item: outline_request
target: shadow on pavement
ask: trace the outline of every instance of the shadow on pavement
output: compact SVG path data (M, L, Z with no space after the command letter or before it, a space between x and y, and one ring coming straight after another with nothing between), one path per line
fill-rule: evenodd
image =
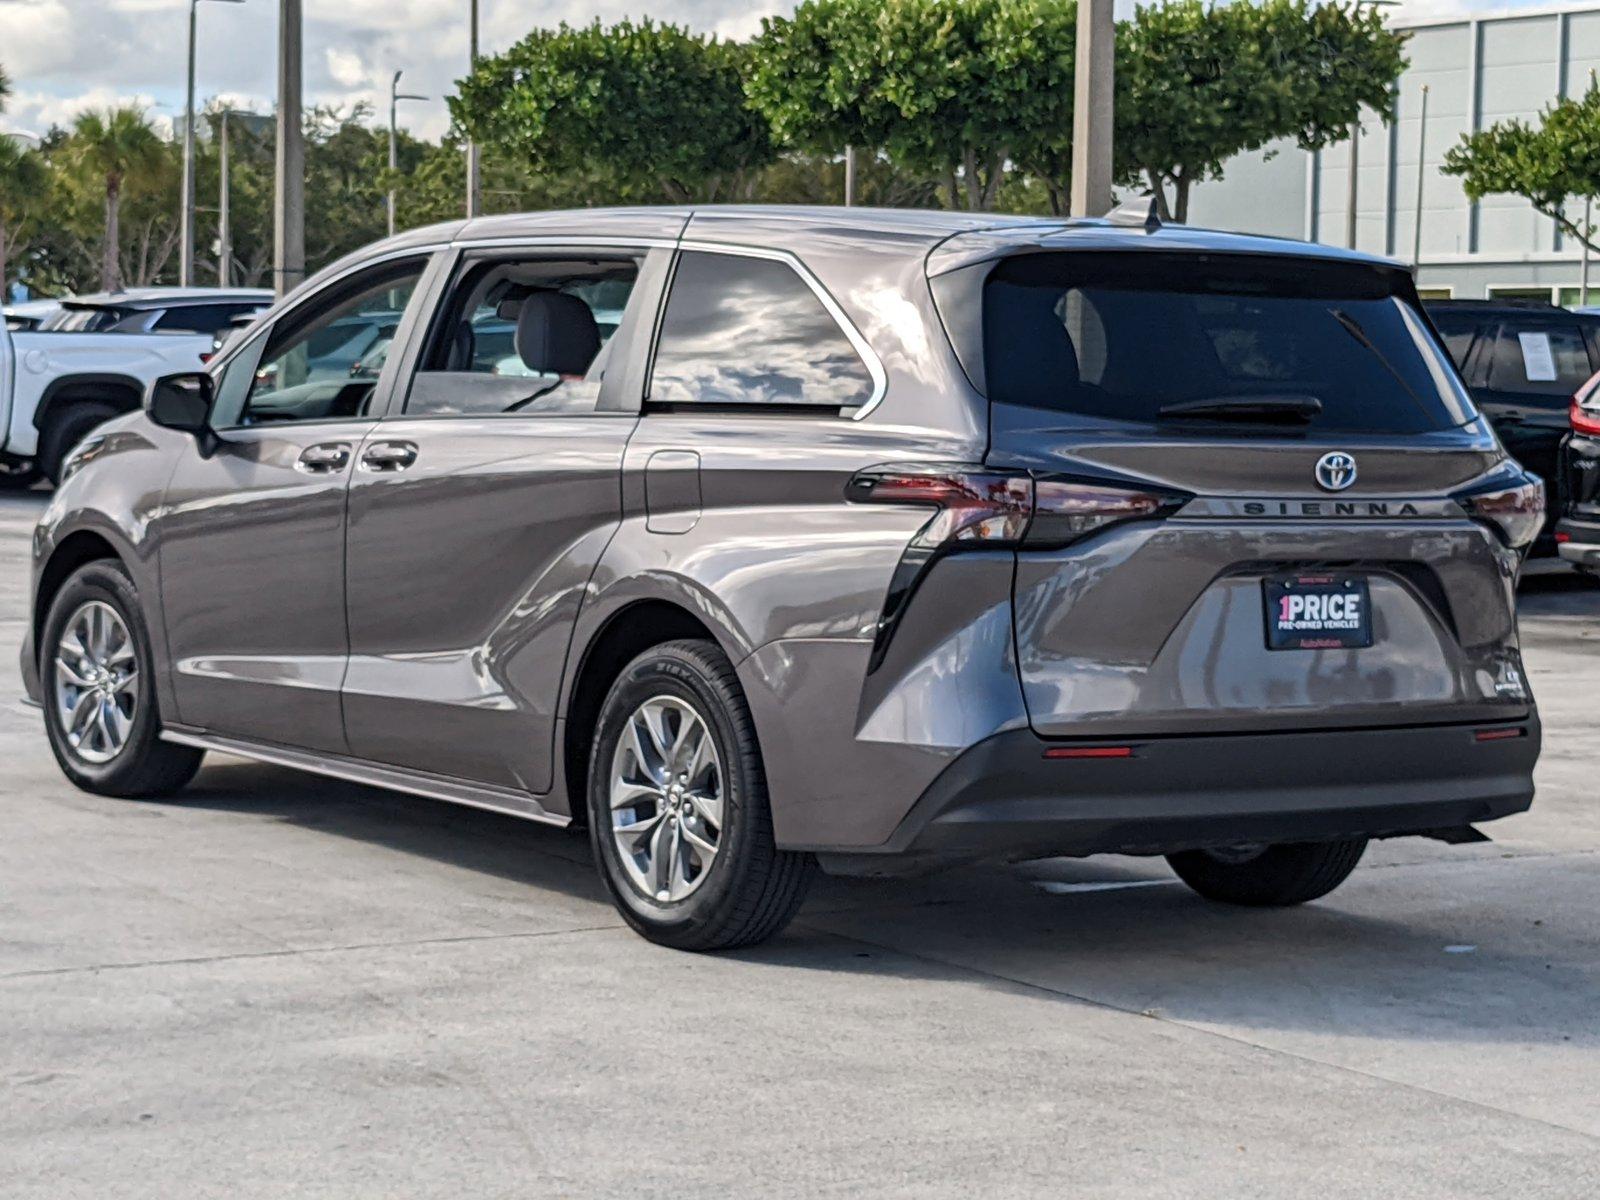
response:
M917 880L869 881L820 878L795 925L772 944L727 956L763 969L862 973L1046 989L1060 996L1203 1025L1275 1028L1318 1035L1471 1042L1595 1043L1600 1036L1589 1017L1597 983L1592 911L1600 902L1600 871L1551 859L1534 868L1441 850L1439 858L1419 864L1362 870L1328 900L1292 910L1251 910L1206 903L1177 883L1160 860L1109 858L964 868ZM609 908L582 835L494 814L263 766L222 761L204 771L179 804L265 816L585 900Z

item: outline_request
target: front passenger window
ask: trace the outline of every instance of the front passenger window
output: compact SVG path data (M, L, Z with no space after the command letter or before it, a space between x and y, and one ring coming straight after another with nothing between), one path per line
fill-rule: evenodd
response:
M367 411L386 353L423 271L423 259L387 265L344 285L336 285L323 304L315 301L280 321L254 373L239 424L353 418Z

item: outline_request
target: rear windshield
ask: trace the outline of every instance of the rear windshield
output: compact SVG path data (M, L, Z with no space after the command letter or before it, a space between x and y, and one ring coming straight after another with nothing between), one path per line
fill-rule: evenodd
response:
M1368 268L1246 256L1065 253L1032 254L1003 261L989 276L984 290L984 365L990 400L1130 422L1191 427L1263 423L1274 427L1347 432L1412 433L1456 427L1475 417L1470 398L1415 308L1391 293L1392 276Z

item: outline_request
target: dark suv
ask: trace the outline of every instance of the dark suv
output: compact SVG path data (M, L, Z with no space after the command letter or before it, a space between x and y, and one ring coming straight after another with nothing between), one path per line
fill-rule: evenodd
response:
M814 870L895 874L963 861L1114 852L1163 856L1203 896L1244 904L1292 904L1322 896L1351 873L1369 838L1421 833L1451 838L1530 804L1540 729L1519 654L1513 590L1522 554L1542 520L1543 487L1503 454L1423 316L1408 272L1388 261L1281 241L1158 226L1144 215L1067 222L900 211L708 208L544 213L413 231L335 264L284 301L202 375L172 376L78 447L34 538L33 615L21 663L61 767L80 787L121 796L179 789L212 749L554 823L587 825L601 872L625 919L654 940L698 949L750 943L783 927ZM309 349L329 326L377 311L402 314L376 373L318 375ZM479 345L511 325L512 357Z
M1445 340L1479 408L1489 420L1508 451L1522 465L1545 481L1550 490L1550 519L1531 552L1541 556L1555 553L1554 518L1562 509L1563 477L1559 462L1560 446L1569 429L1569 410L1575 393L1600 367L1600 315L1578 313L1536 301L1428 301L1427 310Z

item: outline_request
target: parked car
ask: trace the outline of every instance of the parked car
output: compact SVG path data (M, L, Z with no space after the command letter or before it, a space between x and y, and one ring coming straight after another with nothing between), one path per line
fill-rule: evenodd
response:
M236 317L253 315L270 306L274 295L267 289L239 289L148 287L69 298L60 302L60 308L39 327L49 332L200 333L215 335L224 334Z
M26 301L0 307L0 312L5 328L14 332L30 330L38 328L47 320L60 311L61 305L57 300L46 299Z
M1596 372L1574 395L1569 414L1571 432L1562 446L1560 476L1563 482L1564 503L1555 534L1560 556L1587 573L1600 573L1600 372Z
M786 924L814 870L891 875L966 861L1106 853L1160 854L1202 896L1247 905L1287 905L1322 897L1351 873L1370 838L1423 834L1453 841L1530 804L1541 729L1518 649L1512 583L1542 519L1543 486L1507 457L1446 360L1404 268L1345 250L1159 225L1149 213L1073 222L933 212L739 208L554 212L415 230L345 259L303 286L207 370L158 380L143 411L113 419L78 448L36 532L23 673L62 769L80 788L117 796L181 789L211 749L569 826L587 825L601 875L625 920L654 941L697 950L752 943ZM378 375L296 382L320 333L385 302L403 314ZM495 370L473 328L487 313L512 323L522 375ZM608 337L597 313L607 292L621 316Z
M1549 519L1532 552L1538 556L1555 555L1554 523L1562 508L1559 450L1569 428L1568 416L1574 392L1600 368L1600 315L1577 313L1537 301L1476 300L1429 301L1426 308L1445 340L1478 406L1515 459L1546 482L1551 492Z
M118 414L138 409L147 384L169 372L197 370L215 350L211 334L16 331L0 329L0 487L29 485L41 475L56 481L68 451L100 423Z

